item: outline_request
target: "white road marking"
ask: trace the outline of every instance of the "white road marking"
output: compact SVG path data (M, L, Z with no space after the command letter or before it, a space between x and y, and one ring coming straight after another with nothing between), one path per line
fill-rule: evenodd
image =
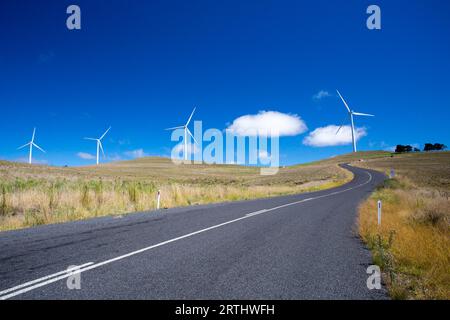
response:
M187 234L179 237L175 238L153 245L101 262L94 264L91 262L74 269L66 270L41 278L13 287L0 292L0 300L5 300L10 298L53 283L79 273L91 270L119 260L121 260L138 254L173 242L183 239L211 230L258 215L298 204L309 201L331 196L352 190L363 186L371 182L372 176L369 172L365 171L370 178L365 182L356 186L316 197L308 198L290 203L267 209L263 209L258 211L249 213L241 217ZM3 294L11 292L13 293L3 295ZM36 283L35 285L29 286L29 285ZM72 270L75 270L69 273L67 273Z
M0 296L2 296L7 293L32 285L39 282L44 281L51 278L56 277L63 274L65 275L73 271L93 264L93 262L89 262L75 267L69 268L66 270L61 271L53 274L48 275L44 277L36 279L8 289L1 291L0 292ZM4 297L0 297L0 299L2 298Z
M248 217L256 215L267 212L267 209L262 209L264 210L261 210L254 212L246 214L245 213L245 217Z

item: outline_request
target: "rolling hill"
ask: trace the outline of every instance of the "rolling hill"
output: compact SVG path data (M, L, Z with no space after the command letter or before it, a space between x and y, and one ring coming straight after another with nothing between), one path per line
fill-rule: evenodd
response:
M20 228L36 225L82 219L97 216L120 214L156 209L156 191L161 190L161 204L163 208L275 196L329 188L345 183L351 179L351 174L336 165L342 160L337 158L327 162L318 162L307 165L282 167L277 175L262 176L258 167L231 165L185 164L177 165L167 158L146 157L130 161L125 161L86 167L59 167L8 162L4 161L0 162L0 226L1 230Z

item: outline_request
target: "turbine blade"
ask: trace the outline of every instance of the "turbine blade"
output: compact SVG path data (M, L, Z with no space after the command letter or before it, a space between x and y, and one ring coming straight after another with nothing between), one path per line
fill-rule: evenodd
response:
M84 139L87 140L91 140L96 141L99 139L93 138L89 138L85 137Z
M335 135L337 135L345 124L347 118L347 114L341 123L341 125L336 132Z
M191 136L195 143L196 144L198 145L198 143L188 128L186 128L189 135Z
M34 128L33 131L31 142L34 142L36 128Z
M348 112L352 112L351 111L349 107L344 99L338 90L336 90L339 96L344 104L348 111Z
M99 139L100 140L104 139L103 138L108 132L111 128L111 126L110 126Z
M41 151L45 153L47 152L44 150L36 144L33 142L32 144Z
M176 126L178 127L174 127L163 129L166 130L172 130L181 129L185 127L183 126Z
M185 126L187 127L189 124L196 109L196 108L195 106Z
M369 116L374 117L374 115L362 113L357 112L353 112L353 115L362 116Z
M32 143L30 142L26 144L16 149L18 150L30 145Z
M102 144L100 140L98 140L99 146L102 152L104 158L105 158L105 154L103 149Z

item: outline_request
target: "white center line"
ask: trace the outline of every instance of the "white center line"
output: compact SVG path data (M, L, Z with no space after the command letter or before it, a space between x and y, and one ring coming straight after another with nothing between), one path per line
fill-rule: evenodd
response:
M248 213L241 217L206 228L178 237L153 245L101 262L94 264L91 262L80 266L74 269L66 270L31 281L22 284L5 290L0 292L0 300L5 300L10 298L53 283L73 275L100 267L113 262L127 258L152 249L180 240L236 222L265 213L309 201L331 196L352 190L363 186L371 182L372 176L369 172L365 171L370 178L365 182L356 186L323 195L305 199L267 209L263 209L255 212Z

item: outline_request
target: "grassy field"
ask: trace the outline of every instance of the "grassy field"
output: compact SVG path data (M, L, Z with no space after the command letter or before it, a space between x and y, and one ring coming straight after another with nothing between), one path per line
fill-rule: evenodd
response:
M189 164L175 165L167 158L143 158L131 161L119 162L93 167L70 167L66 168L23 164L0 161L0 230L15 229L44 224L76 220L99 216L120 214L155 209L157 191L161 189L161 207L166 208L215 202L259 198L316 190L337 186L351 180L351 174L337 166L337 160L321 162L305 165L281 168L278 174L271 176L260 176L259 168L231 165L213 165Z
M395 155L391 157L369 160L358 165L379 170L389 174L392 167L395 172L394 178L386 181L385 185L374 193L360 208L359 232L373 253L375 263L382 268L391 296L396 299L450 299L450 152ZM383 208L382 222L380 227L377 226L376 215L376 203L378 199L382 200Z
M391 169L395 169L395 178L387 180L385 185L377 190L360 208L359 223L359 232L373 253L375 263L382 267L389 290L394 299L450 299L450 152L395 155L389 152L376 151L349 154L312 163L280 168L279 174L272 176L260 176L259 168L230 165L175 165L167 158L144 158L132 161L118 162L96 167L79 167L67 168L31 165L0 161L0 231L107 215L113 215L155 209L157 190L161 190L161 206L166 208L215 202L259 198L329 188L345 183L352 178L350 173L338 167L338 163L349 162L389 174ZM376 224L376 202L379 198L383 201L383 215L381 228Z

